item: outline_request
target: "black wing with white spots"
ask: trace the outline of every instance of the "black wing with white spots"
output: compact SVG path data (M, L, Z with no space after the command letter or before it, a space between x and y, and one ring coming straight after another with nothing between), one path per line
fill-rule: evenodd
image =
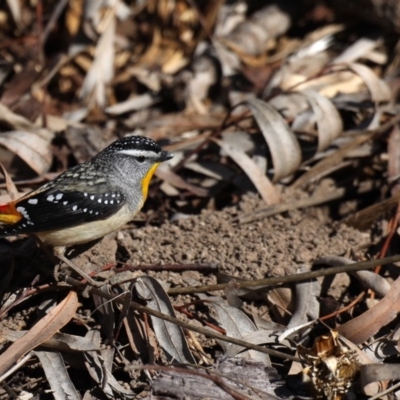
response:
M52 189L43 191L34 192L15 202L15 210L22 215L22 219L16 223L1 230L0 231L0 236L22 233L36 233L51 230L58 230L75 226L93 221L105 219L117 212L126 202L125 198L120 192L116 191L104 193L92 193L73 191L67 191L63 192Z

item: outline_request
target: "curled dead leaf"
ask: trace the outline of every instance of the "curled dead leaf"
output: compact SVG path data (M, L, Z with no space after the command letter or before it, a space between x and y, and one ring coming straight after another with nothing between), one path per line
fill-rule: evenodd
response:
M274 172L274 176L273 181L276 182L296 171L301 163L301 150L298 142L294 134L280 114L272 107L267 103L258 99L253 99L246 102L252 113L269 147L273 164Z
M244 151L222 140L215 139L215 141L243 170L252 182L263 199L268 204L275 204L279 202L280 198L277 188L272 183L265 174Z
M52 159L52 153L48 141L35 133L27 131L8 131L0 134L0 145L4 146L17 155L23 160L39 175L40 175L48 171L51 165Z

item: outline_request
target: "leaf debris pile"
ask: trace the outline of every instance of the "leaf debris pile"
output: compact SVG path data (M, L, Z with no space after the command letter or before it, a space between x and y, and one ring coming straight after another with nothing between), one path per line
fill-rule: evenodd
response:
M9 0L0 5L0 160L5 180L0 181L0 203L43 184L69 167L90 158L116 138L132 133L151 137L176 155L172 161L160 167L140 221L92 246L72 250L69 257L87 273L105 282L101 290L86 287L68 275L65 282L54 282L51 263L31 240L1 240L0 259L3 268L1 310L0 399L17 398L96 399L181 398L183 391L188 398L292 398L299 395L329 398L398 396L398 346L399 280L396 263L341 274L270 285L263 281L269 277L285 278L344 265L397 253L398 246L399 106L397 99L399 56L395 17L398 10L390 0L382 0L393 13L393 20L375 4L364 8L351 24L338 12L340 0L322 4L312 1L233 2L170 0L80 2L76 0L21 2Z

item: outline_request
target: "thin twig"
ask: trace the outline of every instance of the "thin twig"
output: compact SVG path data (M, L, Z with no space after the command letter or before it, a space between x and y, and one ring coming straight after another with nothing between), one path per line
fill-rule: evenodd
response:
M223 335L213 332L208 329L190 324L168 315L157 311L151 308L142 305L135 302L131 302L129 307L139 312L154 316L182 327L183 328L199 333L211 338L235 344L240 346L283 359L294 361L299 361L299 358L286 353L267 348L262 346L256 345L246 341ZM125 296L121 296L117 298L114 294L105 292L99 289L93 287L89 289L89 293L108 299L114 302L124 304L125 300ZM73 278L67 277L67 282L76 287L82 287L81 283Z
M172 264L168 263L166 264L140 265L131 265L125 264L124 266L114 269L115 272L118 273L125 271L149 271L147 270L154 271L185 271L189 270L206 271L213 271L218 270L218 265L215 263L199 264L195 263L183 264Z
M333 318L340 314L345 312L354 307L365 297L365 292L361 292L353 301L346 306L332 313L319 318L320 321L322 321Z
M18 360L16 364L12 367L5 373L1 376L0 377L0 383L2 382L15 372L25 364L34 354L34 353L35 352L31 351L22 358Z
M352 142L345 145L329 156L320 161L307 172L300 177L292 186L294 188L298 188L303 186L311 181L323 171L326 169L338 164L346 157L348 153L362 144L379 136L386 132L390 128L399 122L400 122L400 113L376 129L372 131L359 132ZM349 132L344 132L343 135L349 134L351 131Z
M366 229L375 221L383 215L390 213L398 204L400 200L400 192L391 197L380 202L372 205L356 213L350 217L345 219L346 224L361 230Z
M57 21L60 17L66 7L68 3L68 0L59 0L52 12L50 17L47 22L46 26L42 33L42 37L41 40L42 42L41 44L43 47L49 35L56 25Z
M400 255L395 255L386 258L366 261L329 268L321 270L307 272L279 277L273 277L257 280L237 282L237 288L251 288L256 289L257 287L272 286L287 283L299 282L316 278L345 272L352 272L362 270L372 269L379 265L385 265L400 261ZM168 294L184 294L201 293L218 290L223 290L228 287L229 283L223 283L221 284L209 285L193 287L189 287L173 288L168 290Z
M130 365L124 368L126 371L137 370L144 370L163 371L168 374L169 373L173 373L175 377L178 374L182 374L190 375L209 380L211 381L233 397L234 399L239 400L251 400L251 398L238 391L234 388L230 386L228 382L226 382L221 378L224 378L231 381L239 386L243 386L243 382L238 382L231 376L227 376L223 374L218 374L218 371L211 371L207 370L208 374L197 371L182 368L174 366L172 369L170 366L152 365ZM252 389L250 386L247 388ZM214 373L215 375L210 374Z
M400 388L400 382L383 391L379 392L375 395L369 398L369 400L377 400L382 398L388 394L395 391Z
M245 214L239 217L239 223L244 224L253 222L261 219L288 211L310 207L327 203L343 198L343 197L350 192L345 188L338 188L330 193L321 195L318 195L303 199L290 203L273 205L248 214ZM368 184L366 187L361 187L356 192L356 194L363 194L370 191L374 188Z

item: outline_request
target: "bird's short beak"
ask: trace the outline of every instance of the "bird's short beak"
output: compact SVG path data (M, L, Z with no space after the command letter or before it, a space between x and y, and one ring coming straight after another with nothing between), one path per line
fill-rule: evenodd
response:
M174 157L174 154L170 153L166 151L162 151L159 156L158 159L159 162L163 162L169 160Z

